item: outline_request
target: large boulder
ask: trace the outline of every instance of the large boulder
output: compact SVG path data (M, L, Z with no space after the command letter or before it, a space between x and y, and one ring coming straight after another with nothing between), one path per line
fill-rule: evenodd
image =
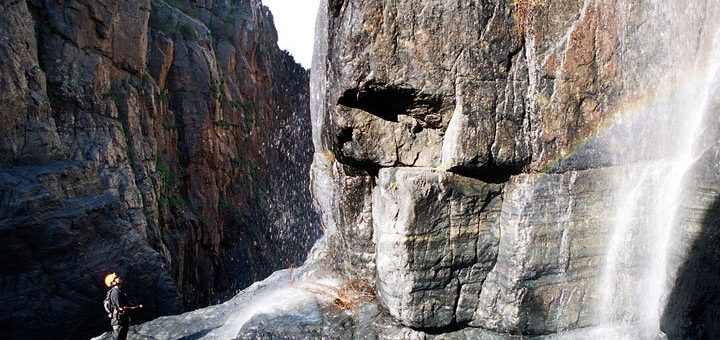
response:
M377 288L379 299L388 309L390 313L405 325L423 328L444 327L454 323L465 324L471 320L478 301L478 294L488 273L495 264L500 236L500 230L496 222L502 202L500 195L502 186L427 168L391 168L381 170L373 194L373 220L376 248Z
M552 175L521 175L512 177L504 189L502 210L498 219L500 239L495 265L481 287L471 325L503 332L533 334L545 334L593 325L599 304L596 293L602 272L603 258L608 244L609 226L613 225L617 199L622 194L616 190L614 183L627 169L617 167L564 173Z

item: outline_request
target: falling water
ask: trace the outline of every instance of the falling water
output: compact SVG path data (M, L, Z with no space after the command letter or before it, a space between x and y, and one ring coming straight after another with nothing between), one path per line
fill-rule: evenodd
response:
M668 262L668 251L671 241L685 176L698 157L697 142L703 130L703 122L711 100L711 95L720 67L720 43L718 33L720 24L716 20L720 5L709 1L688 2L669 0L650 0L646 1L622 2L616 5L622 16L619 33L621 41L619 54L627 75L626 80L628 112L618 113L628 118L617 122L613 128L614 146L607 151L621 165L627 169L625 175L615 184L624 195L618 203L610 233L604 268L599 287L598 322L603 325L630 324L642 338L663 338L659 321L665 305L669 279L677 269L674 264ZM643 105L630 105L635 100ZM643 101L636 98L653 99Z
M286 317L292 317L296 322L315 323L320 323L322 319L320 305L328 305L338 293L339 279L332 277L325 277L321 279L314 279L302 278L295 282L290 282L258 288L253 295L242 301L242 305L235 307L235 313L229 315L223 327L213 331L211 336L221 339L233 339L239 334L244 325L254 317L264 314L284 315Z
M321 0L319 6L318 12L315 25L315 37L312 63L310 79L310 104L312 131L314 147L315 151L324 150L321 138L322 134L321 130L326 117L324 96L326 92L327 80L325 79L326 75L327 46L328 35L327 0Z

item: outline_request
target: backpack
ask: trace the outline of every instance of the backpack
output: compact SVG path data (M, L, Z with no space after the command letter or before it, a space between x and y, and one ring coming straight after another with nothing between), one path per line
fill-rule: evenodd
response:
M113 308L112 307L111 298L110 298L112 290L116 288L112 287L106 294L106 296L104 300L103 301L103 306L105 310L108 314L108 317L112 317Z

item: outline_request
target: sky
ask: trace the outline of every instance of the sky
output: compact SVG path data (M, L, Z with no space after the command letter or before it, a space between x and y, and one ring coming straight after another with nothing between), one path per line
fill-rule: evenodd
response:
M288 51L295 59L295 60L308 70L310 68L314 41L314 28L315 19L320 0L262 0L263 4L270 8L273 15L276 28L278 35L278 44L280 48Z

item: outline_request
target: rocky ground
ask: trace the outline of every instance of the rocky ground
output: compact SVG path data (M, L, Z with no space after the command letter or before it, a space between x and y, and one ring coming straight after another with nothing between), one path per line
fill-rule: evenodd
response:
M342 290L344 280L328 269L322 239L307 262L299 268L278 271L265 280L256 283L223 304L208 307L180 315L163 317L140 325L131 326L128 338L161 340L180 339L275 339L299 340L330 339L344 340L349 339L421 340L464 339L502 340L527 339L560 340L581 339L633 338L632 331L627 325L602 328L589 328L545 336L528 336L499 333L471 327L461 328L440 332L416 330L402 325L389 315L376 299L355 290ZM103 340L110 339L110 333L92 339Z

